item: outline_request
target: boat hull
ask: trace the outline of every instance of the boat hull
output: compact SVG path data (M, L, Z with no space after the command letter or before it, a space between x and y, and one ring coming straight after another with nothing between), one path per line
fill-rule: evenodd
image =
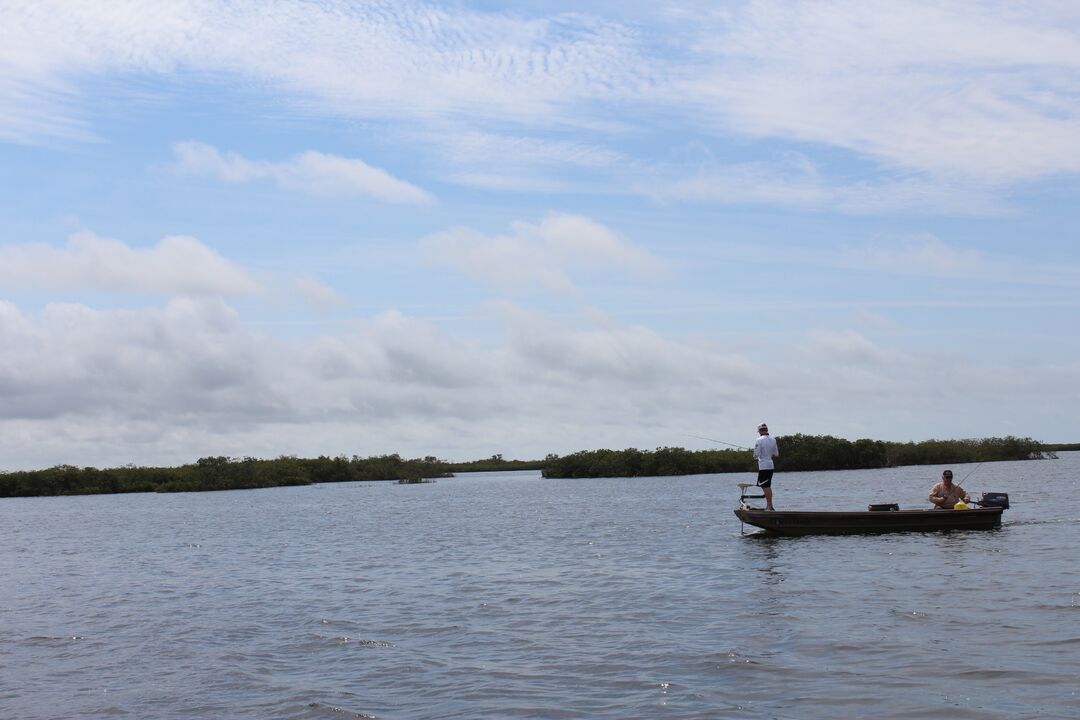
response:
M745 508L739 508L734 511L741 521L771 533L784 536L861 534L956 530L985 530L1000 527L1003 507L987 507L961 510L920 509L891 511L852 511L848 512L812 511L769 511Z

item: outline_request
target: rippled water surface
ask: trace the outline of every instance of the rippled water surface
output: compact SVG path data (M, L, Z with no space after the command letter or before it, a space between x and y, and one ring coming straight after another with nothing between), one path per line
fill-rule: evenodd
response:
M359 483L220 493L0 499L0 718L626 718L1080 718L1080 453L1063 453L1059 460L953 467L971 491L1008 491L1013 505L1001 530L869 537L764 538L742 533L733 515L740 475L591 480L542 480L537 473L474 474L423 485ZM776 475L777 508L858 509L874 501L921 507L941 467Z

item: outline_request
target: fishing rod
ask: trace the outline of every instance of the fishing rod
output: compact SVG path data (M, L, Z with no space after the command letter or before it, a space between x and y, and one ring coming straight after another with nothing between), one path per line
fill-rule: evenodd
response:
M983 461L979 462L974 468L966 474L962 481L955 483L959 486L962 486L964 482L972 476L978 469L983 463Z
M689 434L685 434L689 437L700 439L727 446L741 450L745 450L749 451L753 449L742 446L733 444L707 437Z
M970 493L967 489L963 487L963 483L967 481L978 469L983 464L983 460L978 463L966 474L962 480L958 482L954 482L954 485L964 491L964 493L970 497ZM981 501L972 500L968 501L976 505L982 505Z

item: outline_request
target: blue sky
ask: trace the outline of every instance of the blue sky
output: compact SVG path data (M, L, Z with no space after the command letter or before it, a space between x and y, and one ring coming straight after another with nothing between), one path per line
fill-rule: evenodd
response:
M763 419L779 434L805 433L898 440L1015 434L1060 442L1080 439L1080 260L1076 246L1080 155L1080 12L1070 3L662 2L648 3L140 2L6 3L0 15L0 467L184 463L203 456L431 454L454 461L502 454L525 459L600 447L709 446L691 434L744 444Z

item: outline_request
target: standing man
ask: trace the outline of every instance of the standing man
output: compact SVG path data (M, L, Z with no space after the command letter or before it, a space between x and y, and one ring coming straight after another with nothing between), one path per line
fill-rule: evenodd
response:
M774 510L772 499L771 483L774 471L774 459L780 455L776 441L770 436L767 425L763 423L758 426L759 436L754 444L753 455L757 460L759 468L757 485L763 489L763 493L766 500L766 510L770 511Z

